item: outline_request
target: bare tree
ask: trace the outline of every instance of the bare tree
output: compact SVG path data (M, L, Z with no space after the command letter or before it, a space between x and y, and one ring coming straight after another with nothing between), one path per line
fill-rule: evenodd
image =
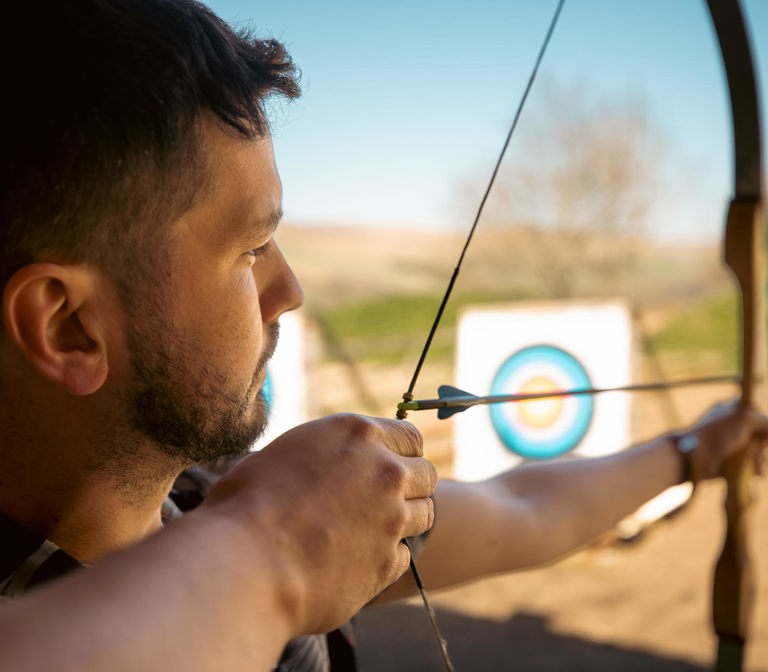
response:
M600 100L583 87L561 87L550 83L541 88L542 95L528 108L488 204L484 226L511 231L519 245L525 245L544 296L563 298L610 287L616 292L633 271L637 258L637 244L644 237L651 203L662 179L666 154L659 130L651 121L644 105L634 99Z

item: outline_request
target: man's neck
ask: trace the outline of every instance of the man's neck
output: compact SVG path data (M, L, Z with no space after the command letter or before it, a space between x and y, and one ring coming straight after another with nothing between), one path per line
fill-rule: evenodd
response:
M0 447L0 512L24 526L40 533L83 563L91 563L103 556L135 542L159 529L161 525L161 509L177 470L170 467L165 458L149 446L135 446L129 457L119 455L98 459L83 441L68 441L62 435L56 445L38 431L23 435L17 426L2 435ZM102 444L100 451L101 456L106 452Z

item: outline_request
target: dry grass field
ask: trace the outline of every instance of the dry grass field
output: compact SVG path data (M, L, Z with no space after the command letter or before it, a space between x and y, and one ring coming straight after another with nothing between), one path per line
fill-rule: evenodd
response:
M684 510L672 519L658 523L633 543L609 543L584 550L550 567L493 578L432 597L457 670L487 672L502 670L533 671L647 672L711 670L716 647L709 623L711 573L722 535L721 487L707 484ZM368 611L357 620L363 672L442 670L439 654L421 606L415 602ZM763 483L760 501L754 512L753 554L759 574L755 616L746 669L752 672L768 671L768 490Z

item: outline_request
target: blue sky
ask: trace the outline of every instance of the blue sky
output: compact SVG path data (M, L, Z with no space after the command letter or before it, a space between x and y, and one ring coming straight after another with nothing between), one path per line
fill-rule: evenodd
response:
M228 22L250 24L260 34L284 40L303 73L303 97L275 111L275 147L284 184L286 221L291 223L406 226L442 229L468 228L481 194L479 184L489 176L556 4L555 0L387 0L283 0L264 4L250 0L211 0L207 3ZM656 230L718 235L730 186L730 132L726 90L714 36L703 0L568 0L539 75L541 79L579 88L606 100L634 99L644 104L663 133L677 172L676 187L659 196ZM752 35L763 99L764 136L768 125L765 96L768 67L768 0L745 0L744 6ZM465 185L478 182L476 198ZM526 133L525 111L517 135ZM535 86L528 110L534 107L537 90ZM516 151L514 138L508 155Z

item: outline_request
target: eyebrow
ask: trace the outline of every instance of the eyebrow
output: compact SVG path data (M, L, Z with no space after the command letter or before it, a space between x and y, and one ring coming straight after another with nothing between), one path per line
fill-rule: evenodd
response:
M282 209L277 209L270 214L265 220L265 224L271 228L273 232L276 230L279 224L282 219L284 214Z
M260 237L267 233L270 235L274 234L283 216L283 209L278 209L273 211L267 216L254 221L251 229L250 230Z

